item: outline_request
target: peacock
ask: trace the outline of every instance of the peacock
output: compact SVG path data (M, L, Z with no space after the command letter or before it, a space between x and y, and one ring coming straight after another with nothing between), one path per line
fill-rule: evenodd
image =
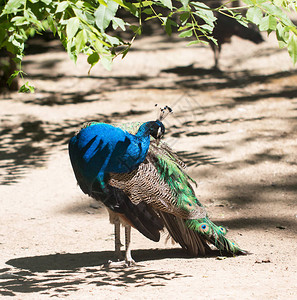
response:
M196 183L185 171L185 165L177 155L162 139L165 132L165 127L162 121L173 110L166 106L155 121L129 123L117 125L113 125L97 122L85 122L82 127L71 139L69 143L69 154L76 180L82 191L105 205L109 213L110 222L114 224L115 234L115 257L120 261L121 255L120 224L125 226L125 258L123 262L127 265L135 264L131 254L131 227L135 228L147 238L156 242L160 241L160 233L165 227L174 241L193 256L202 256L212 251L214 245L221 253L235 255L247 253L234 242L226 238L226 228L216 225L208 218L206 210L196 197L192 185Z
M212 35L216 40L217 44L210 40L209 43L213 51L214 55L215 64L214 65L214 69L219 69L219 58L222 48L222 44L231 42L231 36L237 36L243 39L248 40L256 44L261 44L264 40L260 33L258 29L255 25L251 24L247 27L244 26L237 22L237 20L227 14L223 14L216 12L214 14L217 19L215 26L213 30Z

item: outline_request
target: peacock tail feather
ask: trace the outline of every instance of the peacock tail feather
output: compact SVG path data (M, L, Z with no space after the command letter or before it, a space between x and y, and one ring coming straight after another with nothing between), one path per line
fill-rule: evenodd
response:
M156 155L156 166L161 180L164 180L170 187L171 192L176 196L176 205L184 210L189 210L189 217L185 221L186 226L191 230L197 232L204 237L219 250L229 252L235 254L243 251L239 248L237 244L225 237L227 230L225 227L216 225L209 219L207 215L205 217L197 219L192 217L191 210L194 209L196 205L203 207L197 198L189 182L189 180L193 182L193 180L175 159L174 155L169 147L166 145L166 153L164 156L164 151L160 151L157 147L155 143L151 143L150 150ZM160 147L164 149L164 145Z

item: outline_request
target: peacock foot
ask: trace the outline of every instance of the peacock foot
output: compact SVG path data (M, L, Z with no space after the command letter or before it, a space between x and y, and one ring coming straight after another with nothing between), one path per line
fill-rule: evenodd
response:
M130 259L126 259L125 262L127 266L127 267L131 267L136 265L136 263L131 257Z
M104 267L109 268L123 268L132 267L136 265L135 261L132 259L128 260L114 261L109 260L107 264L104 264Z

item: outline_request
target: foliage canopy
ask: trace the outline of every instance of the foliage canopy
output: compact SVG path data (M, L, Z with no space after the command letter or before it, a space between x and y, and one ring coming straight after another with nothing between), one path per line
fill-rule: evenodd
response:
M297 0L243 0L244 5L240 7L230 7L231 0L214 8L207 5L211 0L202 2L189 0L149 0L138 1L112 0L5 0L0 5L0 48L6 48L13 56L19 68L11 75L9 82L18 75L23 76L23 72L21 66L26 40L34 34L49 30L58 35L70 58L76 62L79 53L85 53L91 69L99 60L105 68L110 69L113 59L119 55L125 56L137 35L141 35L143 24L151 19L158 19L166 32L170 35L174 26L178 30L180 38L194 37L188 45L209 41L216 42L211 35L216 21L215 11L223 14L227 14L245 26L249 23L255 23L261 31L275 32L281 48L286 47L294 64L297 60L297 29L288 16L291 12L296 13L297 9ZM117 33L128 30L133 32L131 40L123 40ZM34 91L33 87L27 83L21 87L21 91ZM126 12L124 16L133 16L136 22L131 23L127 22L132 18L123 17L122 11ZM241 13L245 8L246 14ZM196 20L203 20L202 24Z

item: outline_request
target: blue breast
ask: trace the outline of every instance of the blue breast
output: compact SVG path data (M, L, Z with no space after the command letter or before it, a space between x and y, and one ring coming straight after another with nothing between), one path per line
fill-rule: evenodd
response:
M89 186L92 184L96 178L102 183L104 179L104 175L109 172L116 173L123 173L130 172L139 166L140 163L143 162L147 154L150 142L150 135L141 137L133 135L119 128L103 123L97 123L83 129L75 136L70 140L69 147L70 158L74 169L76 169L76 173L79 172Z

